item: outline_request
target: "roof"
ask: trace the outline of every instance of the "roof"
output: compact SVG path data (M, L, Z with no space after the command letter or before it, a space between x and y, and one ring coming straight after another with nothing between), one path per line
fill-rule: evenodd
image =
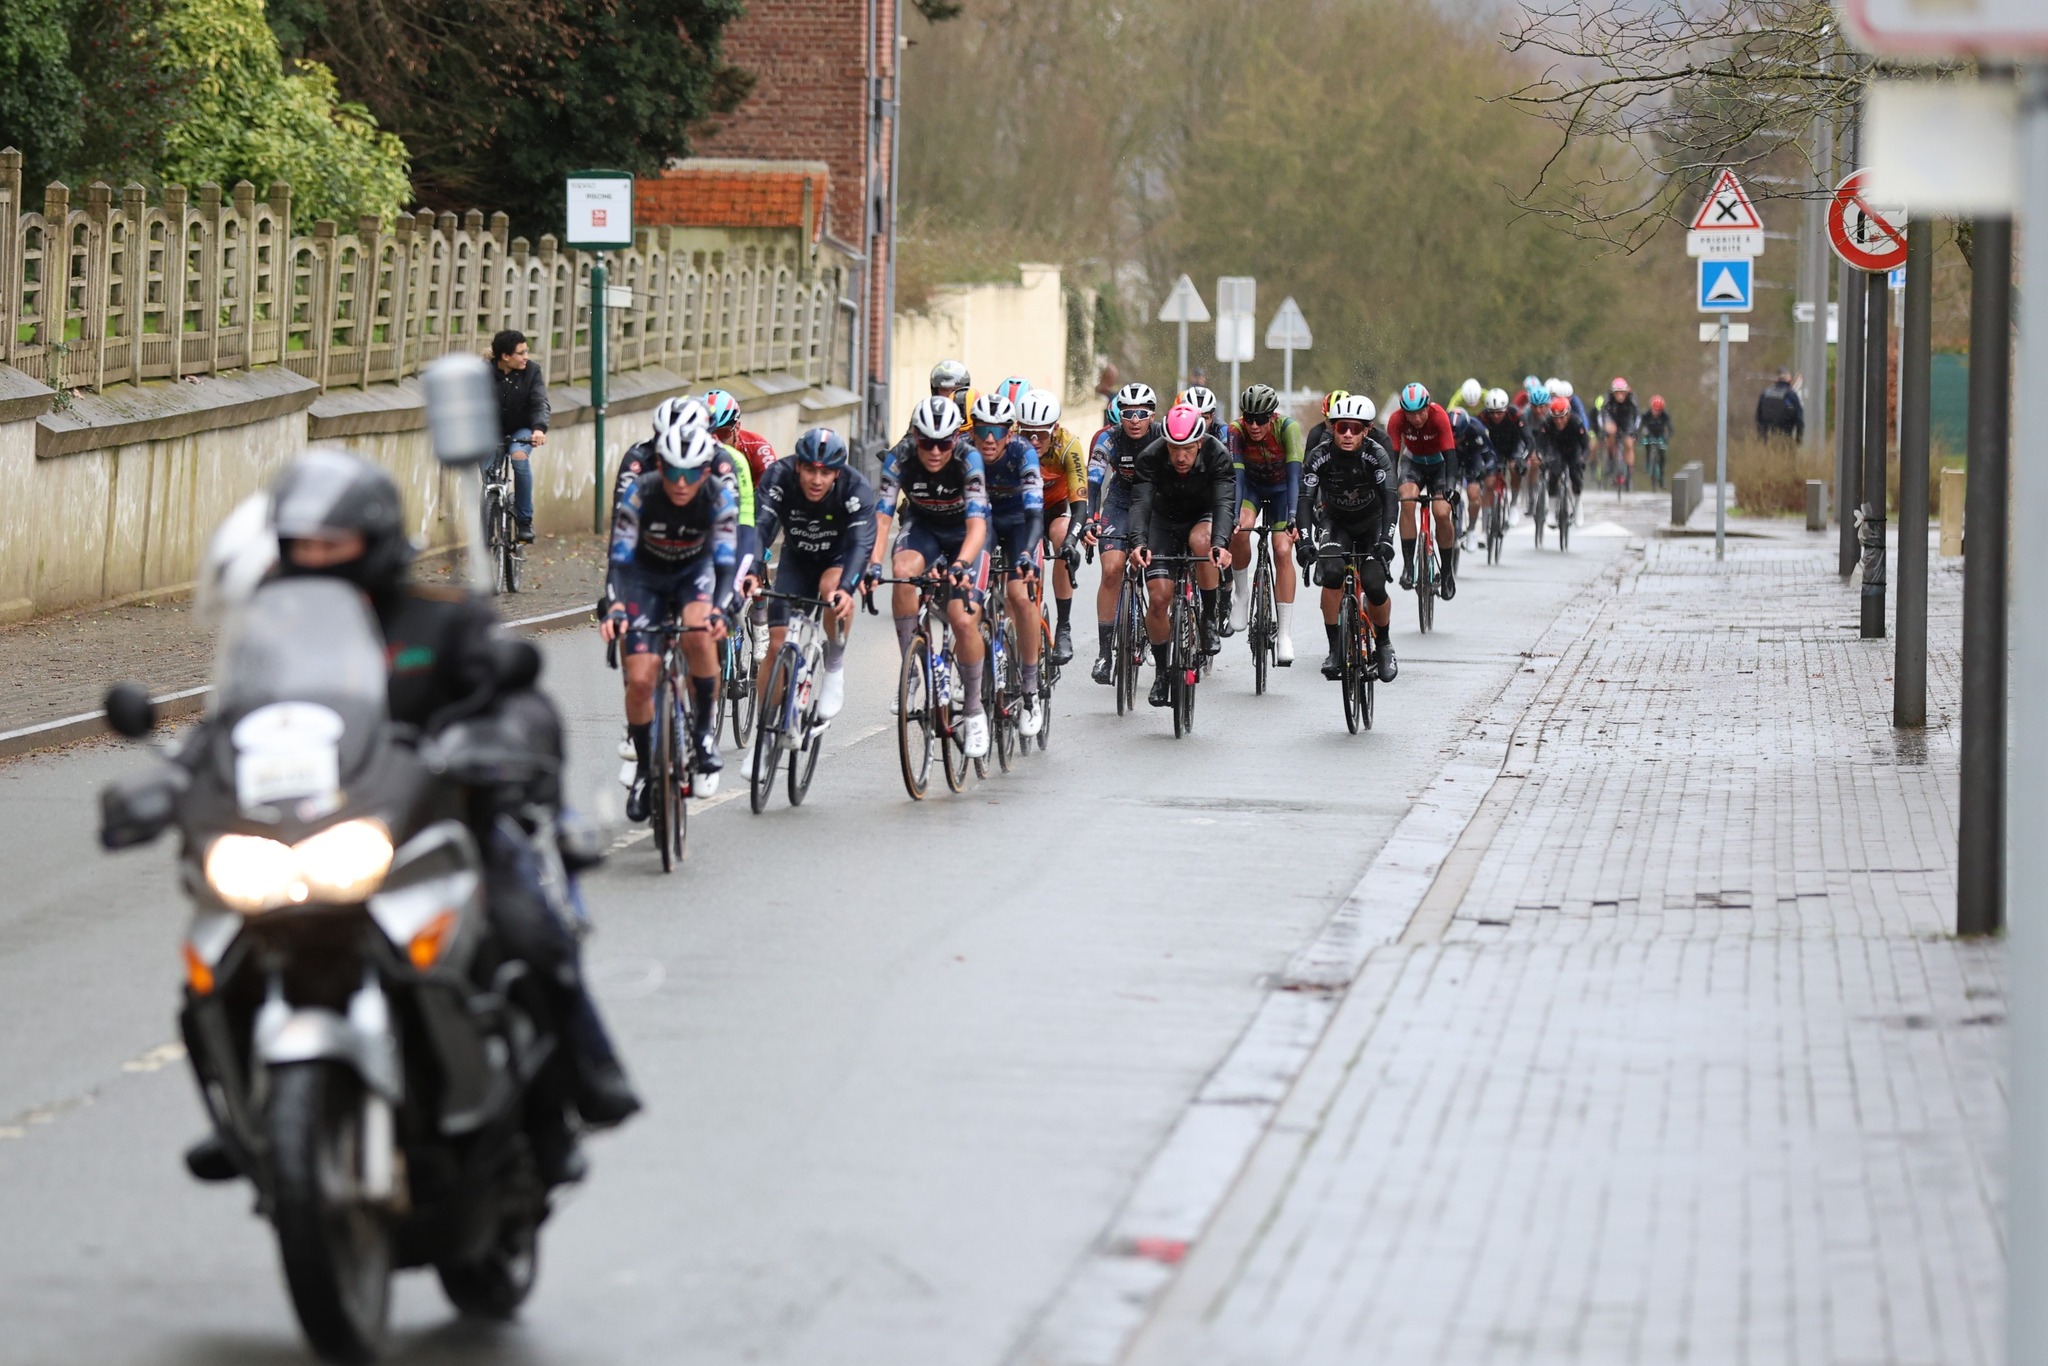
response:
M675 162L656 177L635 180L634 213L636 226L763 227L800 227L815 240L822 231L830 172L824 162L692 158ZM810 188L810 222L805 222L805 189Z

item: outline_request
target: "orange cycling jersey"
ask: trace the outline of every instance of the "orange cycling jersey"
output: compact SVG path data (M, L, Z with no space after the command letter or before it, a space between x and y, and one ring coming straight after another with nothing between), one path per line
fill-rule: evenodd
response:
M1087 501L1086 453L1076 438L1063 425L1052 428L1052 439L1040 456L1044 503L1049 508L1058 503Z

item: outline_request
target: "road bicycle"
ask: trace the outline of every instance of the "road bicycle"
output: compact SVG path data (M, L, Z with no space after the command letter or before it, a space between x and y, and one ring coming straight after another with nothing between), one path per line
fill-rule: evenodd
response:
M1426 492L1401 501L1416 505L1418 534L1415 555L1415 572L1413 588L1417 596L1419 631L1425 634L1433 629L1435 603L1441 592L1441 563L1436 543L1436 531L1433 507L1434 497ZM1455 506L1453 516L1453 538L1457 533Z
M1374 714L1374 686L1377 675L1377 664L1371 653L1372 633L1365 610L1359 566L1363 551L1347 557L1339 611L1340 679L1343 705L1347 728L1352 735L1372 728Z
M1256 539L1250 600L1247 617L1247 641L1254 663L1255 696L1266 693L1269 667L1277 664L1277 624L1275 586L1275 568L1270 543L1274 527L1262 521L1251 529Z
M1662 491L1665 486L1666 458L1669 438L1646 436L1640 439L1639 444L1644 456L1647 474L1653 490Z
M1144 573L1131 556L1126 555L1118 596L1113 641L1115 664L1113 677L1118 715L1126 715L1135 708L1138 684L1146 654L1148 638L1145 624L1148 602Z
M1152 564L1169 566L1173 572L1170 598L1167 671L1175 738L1193 733L1195 691L1202 674L1209 668L1210 656L1203 646L1200 627L1201 613L1194 572L1195 566L1211 562L1207 555L1152 555Z
M1502 472L1497 470L1486 476L1485 485L1488 496L1488 505L1485 511L1485 544L1486 560L1489 565L1500 563L1503 553L1507 528L1508 498L1506 478Z
M909 579L884 576L863 581L864 609L875 615L872 589L875 584L906 584L918 589L916 625L899 669L897 726L902 773L908 794L916 801L926 797L933 754L937 751L948 788L956 794L964 789L969 763L965 750L964 705L956 673L951 627L944 606L952 587L943 566Z
M756 595L759 601L783 601L792 608L783 645L772 662L754 735L749 804L756 815L764 810L783 759L787 755L787 794L791 807L801 806L810 785L829 723L817 717L819 687L827 638L823 618L830 605L820 599L771 591Z
M990 551L990 584L996 586L982 612L979 627L984 645L985 666L982 675L983 708L990 728L990 751L1002 773L1010 771L1019 747L1018 713L1022 703L1021 662L1014 624L1007 609L1008 564L1000 546ZM986 778L989 765L988 755L973 760L977 778Z
M1570 531L1574 521L1579 500L1579 493L1574 487L1568 462L1558 461L1555 466L1558 485L1558 492L1552 502L1555 514L1555 524L1558 536L1558 547L1561 552L1568 551Z
M665 873L686 856L688 801L695 792L697 767L701 758L692 717L687 668L677 643L682 635L709 632L709 626L687 627L672 617L657 629L662 642L654 699L654 713L650 731L649 822ZM618 668L618 641L607 645L607 665Z
M517 537L514 485L508 444L502 447L484 473L481 507L485 550L491 560L493 593L518 593L523 551Z

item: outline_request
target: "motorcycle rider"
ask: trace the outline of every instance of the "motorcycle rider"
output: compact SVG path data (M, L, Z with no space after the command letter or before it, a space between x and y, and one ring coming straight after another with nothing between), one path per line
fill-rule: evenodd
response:
M348 582L364 593L383 633L389 670L387 710L391 720L429 735L453 721L492 711L558 758L562 725L550 699L533 687L507 693L496 689L500 621L488 601L457 589L417 583L409 575L415 549L404 534L402 502L397 486L385 472L346 449L331 446L310 448L280 473L270 489L270 526L276 536L277 576L326 575ZM507 951L530 965L547 988L567 1047L569 1096L587 1128L619 1125L640 1108L582 978L578 940L539 886L530 850L508 836L498 821L479 839L486 867L487 911L492 930ZM558 1096L539 1098L530 1117L537 1158L550 1185L579 1179L584 1168ZM230 1180L239 1174L225 1145L211 1135L186 1153L187 1167L202 1180ZM180 762L196 763L207 747L203 724L180 752ZM552 783L533 799L559 805Z

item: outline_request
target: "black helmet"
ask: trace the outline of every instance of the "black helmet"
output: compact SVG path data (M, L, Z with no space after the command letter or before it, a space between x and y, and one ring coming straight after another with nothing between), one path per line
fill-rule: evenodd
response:
M970 372L964 363L954 360L943 360L934 366L930 374L930 387L933 394L943 390L957 393L971 384Z
M798 463L837 469L847 467L849 454L845 440L831 428L821 426L808 429L799 437L794 447L793 456Z
M1279 406L1279 396L1271 386L1261 383L1256 383L1243 390L1240 401L1240 412L1244 417L1261 418L1275 414Z
M324 573L347 580L371 593L392 587L403 579L415 551L404 531L402 499L397 485L385 471L350 451L337 446L317 446L306 451L282 470L271 486L272 517L280 544L282 573ZM349 532L362 534L366 549L357 559L318 570L298 569L291 564L289 542Z

